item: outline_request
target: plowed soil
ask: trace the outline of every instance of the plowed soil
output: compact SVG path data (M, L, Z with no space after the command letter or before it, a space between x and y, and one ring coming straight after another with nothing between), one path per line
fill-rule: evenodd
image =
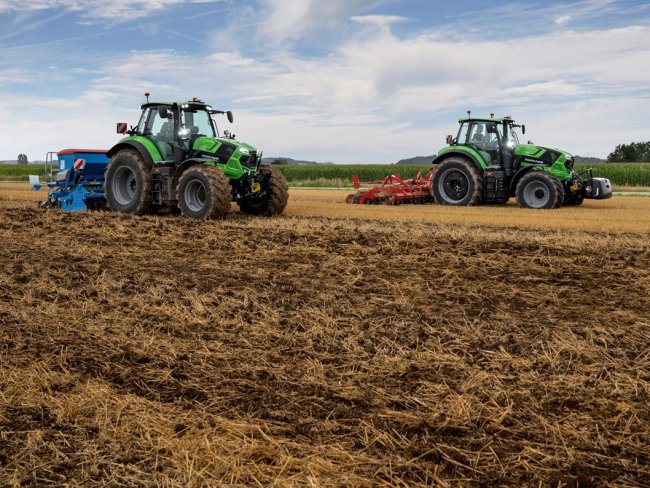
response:
M248 218L234 212L226 221L200 222L173 216L134 217L108 213L69 214L25 208L0 208L0 486L231 486L647 486L650 476L650 249L647 235L521 229L304 217Z

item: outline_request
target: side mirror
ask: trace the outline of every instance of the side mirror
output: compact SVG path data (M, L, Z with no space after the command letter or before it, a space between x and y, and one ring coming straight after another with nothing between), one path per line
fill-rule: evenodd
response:
M120 134L125 134L127 131L127 123L117 123L117 133Z
M446 142L448 145L452 145L453 143L453 136L451 135L447 135L446 138Z
M234 119L233 115L231 111L227 111L226 113L228 121L231 123L233 123Z
M169 117L169 112L167 106L164 106L162 105L158 107L158 112L160 117L164 119L168 119Z
M486 123L486 129L488 133L496 133L497 131L497 129L496 124L492 123L488 123L487 125Z

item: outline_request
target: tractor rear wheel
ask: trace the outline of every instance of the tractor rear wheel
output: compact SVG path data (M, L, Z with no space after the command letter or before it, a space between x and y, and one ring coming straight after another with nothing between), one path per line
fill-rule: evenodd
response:
M105 174L105 194L110 210L139 215L150 212L152 207L152 179L151 170L142 157L136 150L124 149L119 151L112 157Z
M281 172L274 168L264 168L259 171L264 175L266 180L265 184L267 194L259 198L246 198L238 201L238 205L243 213L260 216L272 216L281 214L286 207L288 200L288 185L284 176Z
M540 209L548 209L557 208L561 206L564 199L564 190L560 181L553 175L545 171L533 171L523 176L519 181L516 188L516 197L518 205L523 208Z
M224 218L230 210L231 194L231 187L228 179L222 171L216 168L202 165L195 165L186 170L180 177L177 189L178 205L183 215L197 219L217 219Z
M436 202L440 204L460 206L478 205L482 202L483 196L482 190L483 182L482 176L479 171L473 163L463 158L457 157L451 157L440 163L434 174L431 185L431 189Z

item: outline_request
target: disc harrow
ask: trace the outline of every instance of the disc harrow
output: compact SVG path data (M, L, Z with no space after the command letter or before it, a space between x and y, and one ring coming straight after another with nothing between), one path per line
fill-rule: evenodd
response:
M388 176L382 180L378 180L364 183L377 185L369 189L361 189L361 183L358 176L354 175L352 179L353 186L357 192L347 196L346 202L353 204L371 204L376 205L383 204L390 205L413 204L422 204L434 202L430 184L434 169L431 169L423 178L419 170L414 178L405 180L401 178L399 174L395 174Z

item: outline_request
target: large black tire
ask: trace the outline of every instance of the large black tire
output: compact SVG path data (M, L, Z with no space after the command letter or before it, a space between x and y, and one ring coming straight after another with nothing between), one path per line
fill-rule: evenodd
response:
M153 194L152 189L152 179L151 168L145 162L140 153L133 149L124 149L119 151L112 157L105 174L105 196L110 209L114 211L138 215L144 214L151 211Z
M540 209L551 209L560 207L564 199L564 190L560 181L553 175L545 171L531 171L522 177L519 181L516 188L516 197L518 205L523 208Z
M225 217L230 210L231 196L231 187L228 179L222 171L214 167L205 166L200 164L190 167L181 175L177 188L178 205L182 215L198 219L220 219Z
M250 198L239 200L238 204L242 212L247 214L261 216L272 216L281 214L284 210L288 202L288 185L284 176L281 172L274 168L265 168L259 170L268 177L267 184L267 195L262 198Z
M431 185L431 189L436 203L444 205L464 206L477 205L481 203L483 199L483 179L481 174L474 164L469 160L459 157L450 157L440 164L434 174Z

